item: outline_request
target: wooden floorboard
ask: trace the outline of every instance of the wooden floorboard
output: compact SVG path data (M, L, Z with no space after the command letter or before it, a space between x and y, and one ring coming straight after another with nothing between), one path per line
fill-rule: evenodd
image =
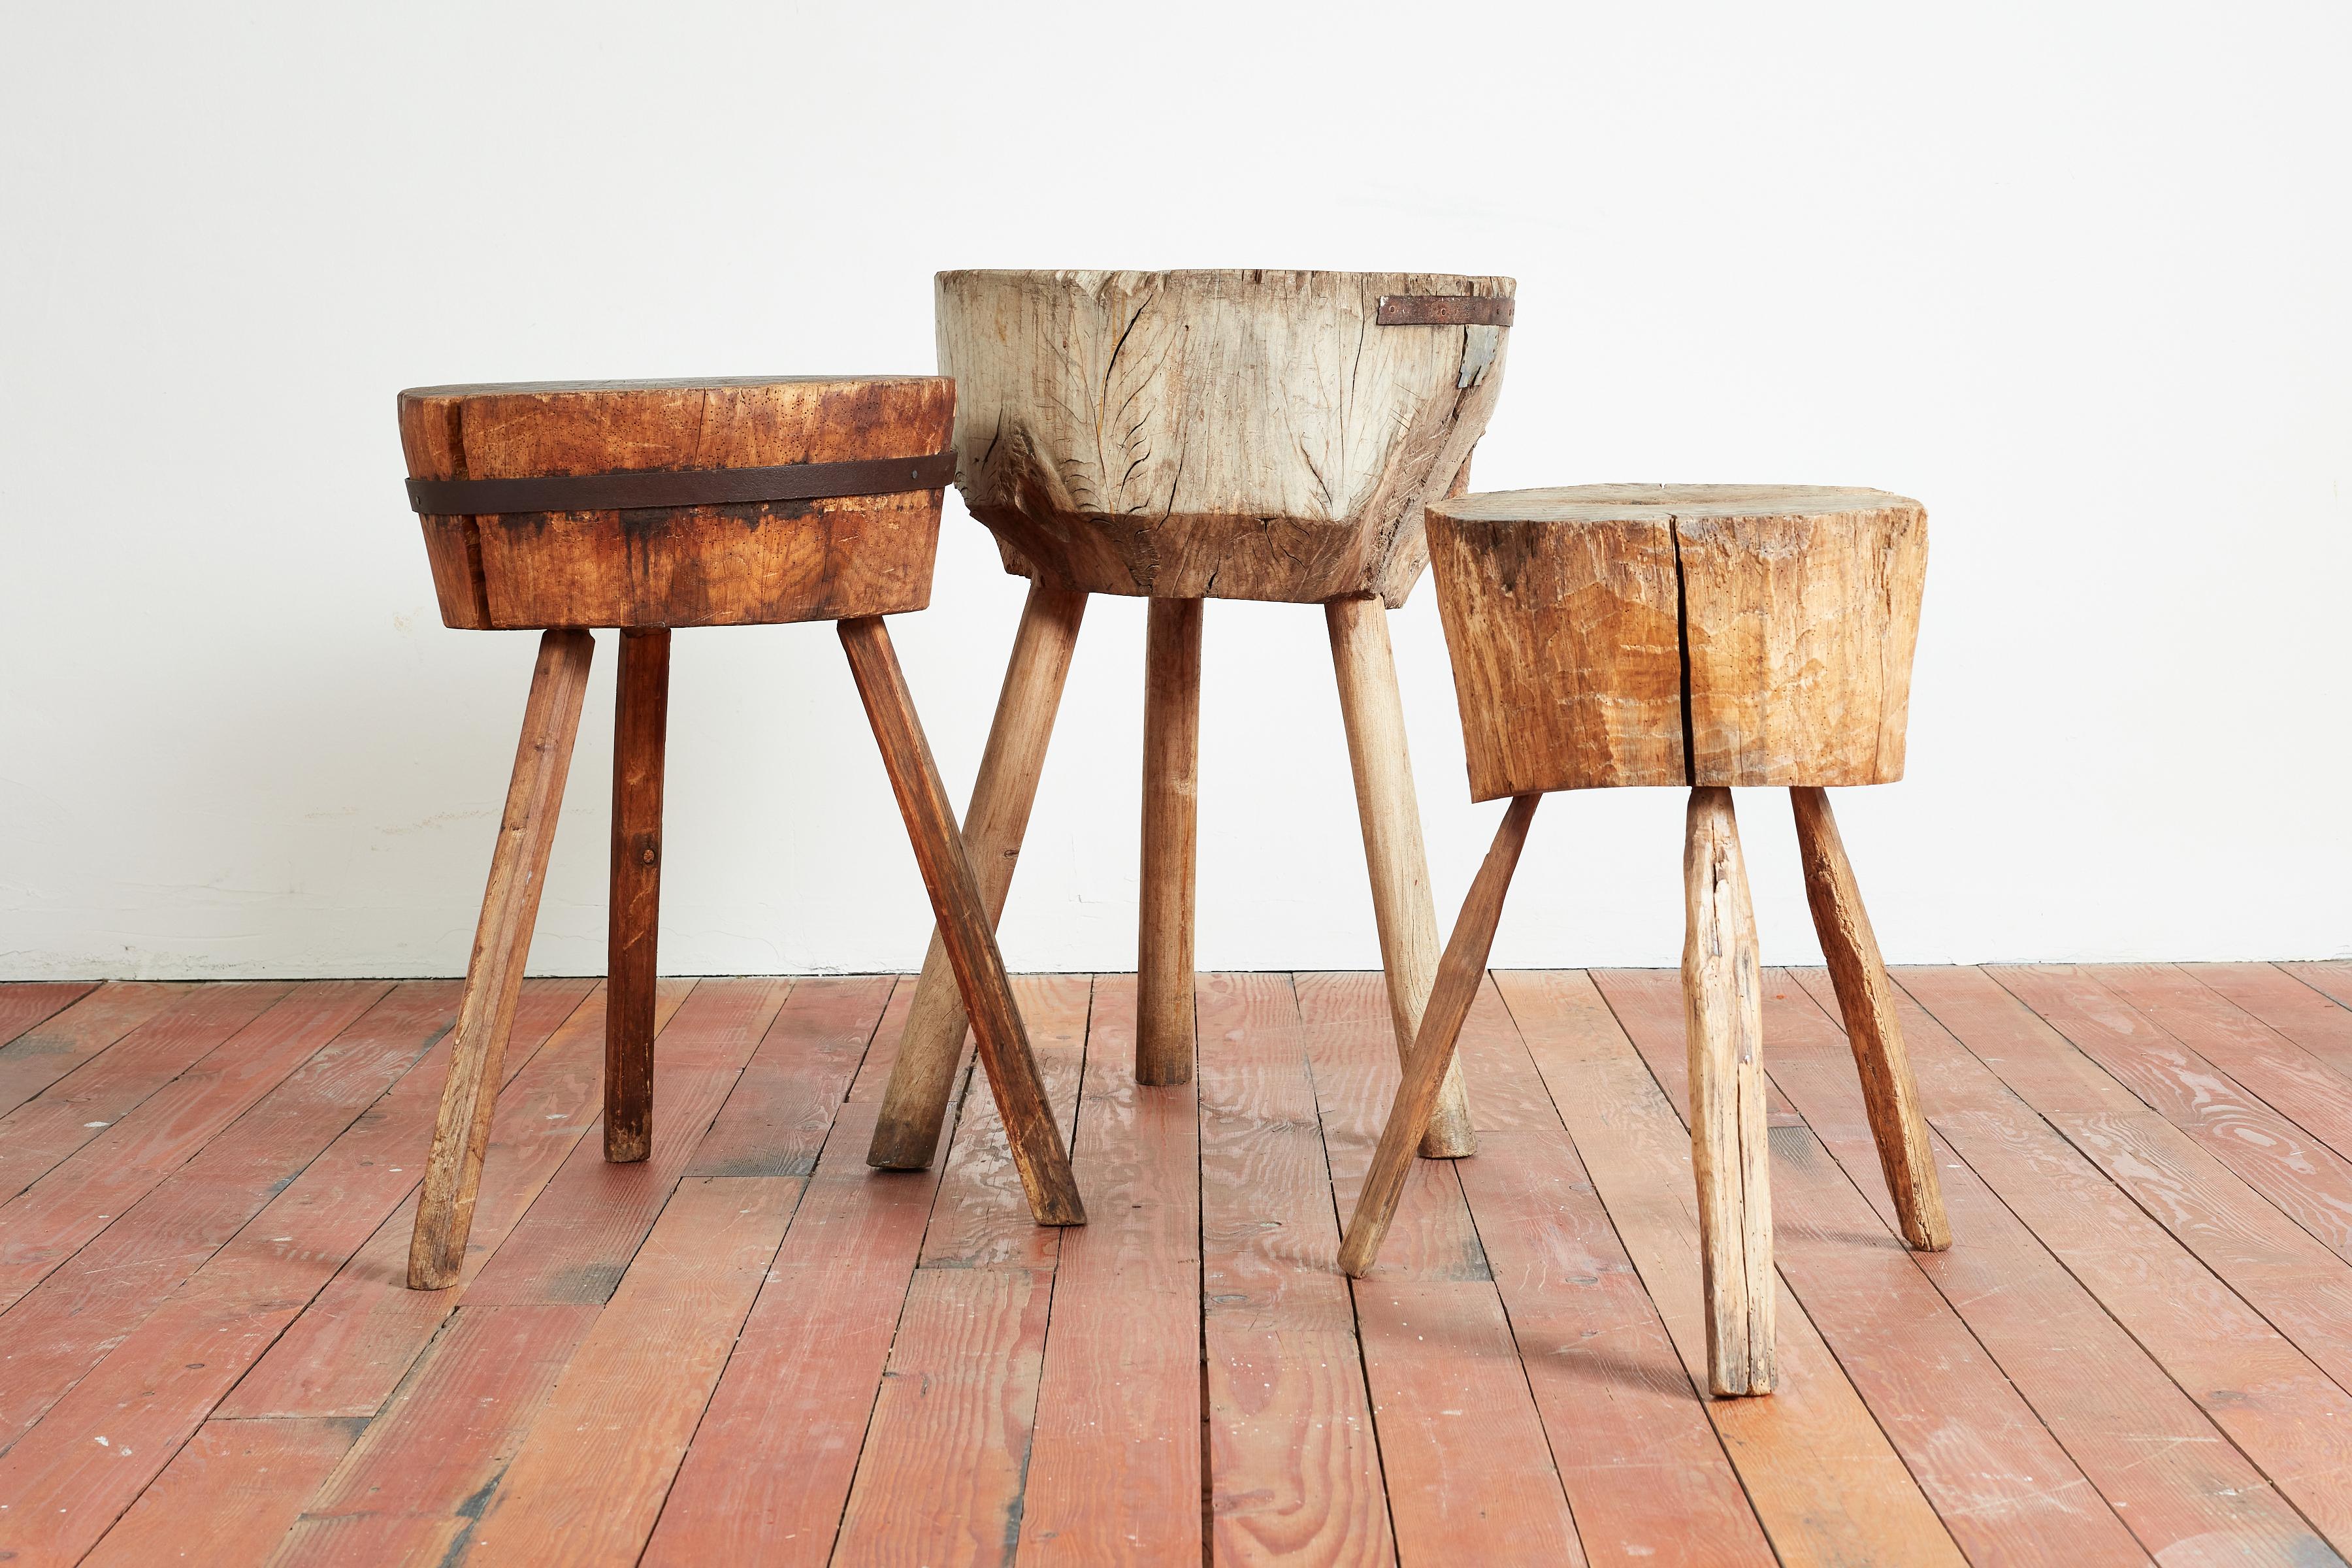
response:
M1015 987L1093 1221L1067 1233L1034 1227L970 1050L930 1172L873 1173L863 1156L913 987L895 976L664 982L658 993L654 1158L608 1166L598 1136L603 991L586 980L527 984L464 1273L450 1290L407 1292L404 1255L457 990L444 981L0 985L0 1560L8 1563L2334 1563L2352 1543L2352 964L2196 964L1898 971L1899 1001L1956 1237L1948 1254L1903 1247L1825 975L1766 974L1782 1386L1769 1399L1706 1399L1678 986L1671 972L1507 972L1482 987L1461 1040L1479 1152L1415 1166L1378 1268L1352 1284L1336 1272L1337 1243L1400 1075L1377 974L1204 975L1196 1080L1149 1090L1133 1084L1132 977L1027 976Z
M833 1560L841 1563L997 1563L1017 1546L1061 1232L1032 1224L1001 1120L984 1082L968 1085L934 1194L922 1243L843 1512ZM1075 1126L1092 1000L1090 975L1017 978L1014 988L1066 1148ZM886 1013L876 1052L894 1058L882 1045L898 1020Z
M1198 1005L1202 1284L1210 1533L1215 1560L1233 1563L1322 1563L1379 1565L1395 1562L1370 1405L1348 1281L1337 1270L1339 1226L1296 992L1286 974L1213 976L1202 984Z
M0 986L0 1047L5 1047L35 1026L68 1006L96 988L95 982L22 983Z
M301 1178L310 1178L304 1194L350 1215L364 1209L368 1194L350 1189L363 1170L391 1162L430 1121L431 1108L413 1109L418 1096L394 1094L395 1087L449 1026L457 989L448 983L412 983L394 991L142 1198L134 1203L0 1316L12 1352L0 1369L0 1440L12 1439L267 1206Z
M1456 1552L1479 1561L1584 1562L1571 1511L1454 1162L1421 1162L1375 1269L1352 1288L1399 1555L1408 1562ZM1384 984L1378 974L1301 975L1298 987L1339 1211L1349 1214L1400 1080L1399 1064ZM1491 1096L1471 1089L1473 1118L1492 1118L1507 1095L1499 1082Z
M2352 1260L2352 1161L2327 1145L2324 1135L2306 1131L2210 1057L2168 1031L2094 974L2070 966L2000 966L1986 972L2134 1095L2206 1149L2336 1255ZM2323 1126L2336 1121L2334 1105L2289 1097L2285 1101ZM2274 1094L2279 1090L2277 1063L2254 1064ZM2233 1052L2242 1071L2246 1052Z
M1016 1559L1022 1564L1198 1564L1202 1541L1199 1141L1194 1083L1158 1088L1138 1086L1134 1077L1135 984L1124 976L1097 979L1072 1158L1089 1222L1061 1235Z
M72 1065L0 1118L0 1204L11 1205L40 1177L111 1129L158 1090L173 1083L289 993L283 984L245 984L191 987L119 1034L109 1026L90 1035L63 1035L57 1051L36 1051L16 1075L27 1087L52 1065ZM47 1031L36 1030L15 1045L39 1039ZM110 986L92 1000L103 1004L113 990Z
M1969 1245L1913 1258L2147 1551L2162 1561L2195 1560L2207 1542L2223 1542L2242 1561L2287 1563L2324 1557L2325 1547L2261 1472L2053 1253L2050 1251L1938 1132L1934 1135L1939 1178L1953 1223ZM1895 1223L1847 1044L1834 1024L1836 1002L1825 970L1791 974L1822 1014L1820 1023L1781 1027L1771 1035L1770 1075L1891 1227ZM1903 1020L1933 1126L1966 1101L1951 1043L1911 1010ZM1798 1000L1778 986L1777 1020Z
M1898 971L1898 983L1918 1005L1900 1007L1936 1131L2338 1553L2352 1551L2352 1404L2305 1349L2327 1350L2343 1330L2314 1290L2336 1261L2276 1211L2268 1211L2272 1233L2232 1239L2215 1205L2252 1227L2266 1215L2250 1189L2184 1137L2168 1152L2152 1136L2132 1158L2116 1141L2093 1134L2134 1123L2134 1102L2115 1080L2098 1081L2087 1059L1985 973L1966 968ZM2087 1102L2105 1109L2089 1116L2065 1108ZM2170 1152L2168 1166L2148 1161L2147 1150ZM2300 1342L2284 1326L2298 1320L2307 1325ZM2141 1108L2147 1121L2172 1132L2168 1123ZM2310 1255L2299 1260L2284 1250L2300 1245Z
M1571 972L1497 975L1498 983L1602 1200L1695 1386L1705 1384L1706 1356L1688 1131L1589 976ZM1780 1388L1768 1399L1709 1400L1705 1407L1782 1563L1956 1563L1962 1560L1946 1527L1801 1307L1784 1284L1778 1301Z
M1786 1098L1776 1088L1770 1097L1771 1189L1778 1268L1965 1553L1972 1560L2047 1563L2143 1563L2146 1553L1960 1319ZM1608 973L1597 977L1620 1022L1687 1125L1689 1089L1678 977L1655 970ZM1843 1049L1844 1041L1792 979L1768 971L1763 1003L1767 1073L1780 1060L1777 1048L1794 1037L1817 1048L1823 1031Z
M57 987L33 985L0 987L0 1115L5 1115L75 1070L194 988L179 985L125 982L94 988L81 985ZM21 990L34 994L20 998L16 994Z

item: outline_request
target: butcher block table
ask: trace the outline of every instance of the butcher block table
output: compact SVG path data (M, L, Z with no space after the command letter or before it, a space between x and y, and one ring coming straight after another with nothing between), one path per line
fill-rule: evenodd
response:
M1407 595L1426 563L1423 500L1459 487L1498 394L1514 300L1510 279L1443 274L1247 270L945 272L936 279L940 369L957 380L957 485L971 514L995 534L1006 569L1032 582L965 826L990 918L1002 914L1081 620L1090 595L1148 598L1135 1077L1145 1086L1188 1082L1195 1056L1193 950L1199 689L1205 601L1219 597L1321 605L1329 635L1398 1049L1410 1047L1428 995L1439 947L1385 613ZM935 942L919 984L868 1158L876 1166L918 1168L933 1156L965 1026L943 948ZM1432 1156L1469 1153L1473 1131L1457 1071L1450 1075L1422 1146Z
M541 631L515 764L457 1019L453 1049L412 1242L408 1283L425 1290L457 1280L593 647L590 627L618 628L620 658L614 750L604 1139L608 1161L644 1161L651 1147L656 960L669 656L672 628L835 621L931 898L950 982L971 1023L1034 1215L1043 1225L1083 1224L1081 1204L972 871L882 619L928 604L943 490L952 475L953 384L939 376L536 383L432 387L401 393L398 425L444 619L451 627Z
M1719 1396L1768 1393L1775 1383L1771 1239L1759 959L1731 787L1789 788L1810 905L1860 1072L1881 1164L1907 1244L1932 1252L1950 1244L1938 1181L1887 977L1829 804L1828 788L1895 782L1904 773L1909 679L1927 548L1924 508L1879 490L1780 486L1610 485L1468 495L1429 503L1426 524L1475 799L1512 802L1454 931L1397 1098L1342 1247L1342 1267L1360 1277L1377 1257L1486 960L1506 893L1538 801L1549 791L1637 785L1687 788L1683 975L1711 1390Z

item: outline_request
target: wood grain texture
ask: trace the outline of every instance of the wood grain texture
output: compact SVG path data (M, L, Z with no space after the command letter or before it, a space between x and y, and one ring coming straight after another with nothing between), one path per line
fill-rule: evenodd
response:
M853 1101L878 1104L885 1096L888 1078L895 1064L898 1042L910 1012L914 986L902 976L889 976L894 983L881 1019L852 1080L847 1098Z
M607 1160L627 1162L646 1159L651 1144L654 1025L662 841L663 798L671 634L667 629L622 631L616 700L610 836L604 1144Z
M79 997L59 1009L24 1023L0 1048L0 1117L5 1117L56 1083L79 1070L161 1013L187 999L194 987L182 984L116 982L96 988L75 985L62 989ZM36 1011L55 994L24 1009Z
M911 1279L831 1560L841 1564L914 1563L998 1568L1017 1538L1052 1293L1051 1268L992 1267L974 1268L918 1268Z
M1609 485L1478 494L1429 503L1432 557L1461 709L1474 798L1608 785L1835 785L1890 782L1903 776L1909 678L1927 551L1926 514L1917 502L1880 491L1797 487Z
M1799 786L1790 792L1809 906L1834 985L1879 1149L1883 1172L1896 1208L1904 1238L1915 1248L1939 1252L1952 1244L1932 1151L1895 1010L1893 991L1825 791Z
M1555 1121L1552 1130L1487 1131L1478 1158L1462 1164L1460 1177L1486 1247L1513 1339L1589 1559L1626 1568L1710 1568L1773 1563L1771 1550L1668 1334L1601 1204L1573 1142Z
M923 1267L961 1268L1010 1266L1051 1269L1059 1255L1061 1230L1035 1226L1027 1211L1003 1125L991 1095L964 1091L922 1248ZM1092 1000L1091 975L1032 975L1013 978L1014 993L1030 1035L1042 1082L1066 1145L1075 1135L1075 1118L1082 1083Z
M1211 1554L1220 1563L1378 1564L1394 1563L1384 1487L1349 1291L1332 1267L1339 1241L1328 1169L1294 988L1284 974L1211 976L1202 983L1199 1076L1201 1225Z
M105 1227L0 1316L11 1350L0 1362L0 1443L11 1440L260 1215L296 1228L304 1207L335 1202L337 1230L303 1226L333 1261L321 1263L320 1279L366 1237L372 1198L388 1207L408 1183L377 1176L428 1127L432 1106L414 1091L401 1095L412 1068L446 1032L457 988L445 981L404 983L211 1139L183 1167L108 1219Z
M1481 1156L1457 1166L1585 1552L1594 1563L1727 1565L1769 1563L1771 1549L1707 1418L1705 1398L1693 1385L1599 1198L1510 1012L1489 977L1462 1034L1482 1090Z
M1135 1018L1133 984L1122 977L1099 980L1075 1142L1080 1180L1096 1223L1063 1235L1018 1550L1024 1564L1167 1563L1196 1568L1202 1553L1199 1145L1196 1101L1191 1086L1143 1093L1133 1081L1128 1039Z
M1197 811L1202 600L1154 599L1149 606L1146 658L1135 1078L1143 1086L1179 1085L1192 1080L1195 1053L1194 942L1197 864Z
M2166 964L2100 965L2098 983L2168 1036L2192 1050L2339 1155L2352 1154L2352 1078L2284 1033L2262 1021L2179 966Z
M49 1495L60 1504L55 1517L42 1515L37 1539L70 1558L105 1531L283 1331L362 1238L375 1205L415 1179L390 1168L389 1131L400 1131L397 1117L387 1117L381 1128L362 1121L283 1191L216 1256L129 1333L0 1459L1 1491ZM431 1085L418 1086L429 1105Z
M719 1563L824 1563L831 1554L939 1182L936 1171L877 1174L863 1163L876 1107L869 1101L843 1106L776 1258L738 1340L642 1560L650 1568Z
M1473 495L1430 503L1427 526L1431 567L1454 679L1474 801L1558 788L1690 782L1684 744L1680 595L1671 515L1611 507L1605 521L1553 520L1558 505L1505 505L1498 498Z
M0 1113L4 1113L79 1062L70 1061L59 1066L58 1072L26 1088L16 1088L25 1081L23 1063L34 1056L64 1056L66 1051L55 1045L38 1052L16 1049L22 1037L36 1026L89 996L97 987L94 982L53 983L13 982L0 984ZM127 1005L137 993L133 991L117 1005Z
M1937 1143L1951 1211L1966 1237L1965 1246L1917 1260L1921 1268L2147 1551L2160 1561L2191 1559L2224 1541L2246 1561L2292 1564L2326 1550L2308 1526L2212 1421L1952 1148ZM1871 1180L1877 1168L1874 1139L1832 1018L1804 1019L1801 1002L1835 1008L1834 990L1825 971L1790 972L1806 994L1768 1002L1768 1026L1775 1026L1773 1079L1887 1224L1895 1220L1891 1198ZM1975 1094L1994 1116L2032 1117L1976 1064L1976 1091L1956 1083L1949 1101L1956 1106ZM1941 1061L1958 1048L1930 1024L1925 1026Z
M444 621L458 627L653 626L759 624L907 612L927 605L942 491L722 506L422 519ZM951 427L955 388L940 376L751 378L656 382L578 382L417 388L400 394L400 428L410 477L433 479L526 478L641 470L721 469L929 455L946 448Z
M937 275L939 366L958 383L959 486L973 516L996 534L1008 571L1088 592L1172 598L1210 596L1312 603L1364 593L1401 605L1424 563L1420 500L1453 481L1485 427L1500 388L1507 328L1374 325L1379 298L1396 294L1512 295L1512 279L1440 274L1203 269L1198 272L961 271Z
M837 627L905 823L977 1042L977 1050L1006 1131L1033 1215L1041 1225L1083 1225L1086 1213L1003 968L1003 959L960 832L884 625L877 617L841 621Z
M14 1198L199 1063L289 994L290 986L270 983L228 983L192 987L121 1038L118 1046L100 1051L0 1118L0 1203Z
M2180 966L2189 974L2348 1079L2352 1077L2352 1010L2307 984L2287 967L2266 963L2201 963Z
M1978 970L1900 969L1894 977L1924 1008L1904 1017L1919 1056L1935 1128L2339 1552L2352 1551L2352 1375L2339 1349L2352 1310L2342 1296L2327 1300L2328 1274L2290 1265L2297 1243L2334 1270L2343 1266L2273 1210L2263 1230L2263 1205L2209 1156L2200 1173L2178 1157L2200 1152L2177 1134L2174 1159L2159 1144L2121 1145L2095 1134L2129 1126L2128 1117L2098 1118L2080 1108L2102 1095L2099 1074L2080 1077L2068 1068L2089 1065L2018 1000ZM2316 1365L2305 1340L2336 1364ZM2105 1093L2132 1098L2106 1079ZM2250 1202L2231 1204L2231 1186Z
M2267 1184L2261 1178L2273 1169L2323 1179L2327 1151L2279 1126L2269 1108L2249 1109L2250 1097L2206 1064L2187 1077L2187 1086L2215 1112L2212 1121L2182 1121L2179 1045L2163 1049L2143 1022L2147 1052L2112 1050L2080 1016L2070 1020L2074 1034L2063 1034L1984 970L1951 974L1922 970L1902 983L2012 1091L2326 1370L2352 1387L2352 1267L2322 1234L2334 1212L2308 1191ZM2232 1128L2263 1163L2232 1162L2222 1148ZM2077 1036L2101 1047L2097 1055L2080 1047Z
M1587 1563L1493 1283L1391 1279L1356 1280L1354 1290L1401 1560L1405 1563Z
M1689 1194L1692 1138L1588 975L1564 972L1497 974L1496 980L1620 1237L1694 1384L1704 1387L1708 1374L1706 1314L1699 1267L1699 1233ZM1928 1501L1795 1298L1783 1294L1777 1311L1780 1382L1770 1399L1706 1400L1705 1410L1783 1563L1961 1563L1963 1559Z
M461 1559L490 1490L515 1458L572 1354L597 1321L602 1308L583 1302L461 1308L344 1459L313 1494L270 1562L272 1568L335 1568L353 1563L433 1563Z
M833 1560L837 1563L1002 1563L1017 1541L1056 1258L1065 1231L1033 1226L1013 1199L1019 1183L990 1096L966 1093L931 1206L922 1248L875 1403ZM1027 976L1014 982L1056 1116L1066 1129L1075 1118L1091 995L1091 976Z
M354 1418L320 1417L206 1422L83 1562L96 1568L151 1568L162 1563L256 1563L265 1562L295 1521L308 1497L346 1455L365 1423Z
M1412 1055L1405 1063L1396 1096L1363 1184L1339 1254L1340 1268L1351 1277L1362 1278L1373 1265L1445 1083L1458 1080L1455 1044L1464 1021L1479 991L1507 890L1540 795L1524 795L1513 799L1458 915Z
M1441 951L1386 611L1377 599L1366 596L1330 600L1325 608L1370 876L1374 912L1400 1058L1408 1060L1434 984ZM1474 1152L1476 1140L1458 1062L1452 1062L1419 1147L1424 1158L1460 1158Z
M1000 922L1022 846L1086 605L1087 595L1032 583L963 823L963 841L991 925ZM868 1160L877 1168L906 1170L928 1160L940 1140L968 1022L943 939L935 930L898 1047Z
M522 982L594 646L587 631L560 630L543 633L461 1001L442 1105L426 1163L410 1257L410 1287L434 1290L453 1283L461 1268L501 1077L501 1064Z
M700 1178L682 1184L639 1250L607 1308L572 1354L517 1458L501 1478L468 1542L467 1561L635 1564L652 1531L672 1480L790 1219L803 1184L796 1177Z
M17 982L0 984L0 1047L11 1042L27 1029L68 1007L95 988L96 982L82 981L63 983Z
M508 1057L509 1080L501 1094L459 1287L430 1293L407 1289L405 1267L421 1165L415 1152L438 1103L440 1062L429 1056L395 1092L425 1100L422 1121L406 1144L377 1160L383 1176L401 1182L373 1233L339 1265L298 1319L223 1399L215 1414L228 1417L368 1415L377 1412L459 1304L460 1290L498 1251L593 1122L602 1035L602 991L577 981L532 980L527 984ZM683 1001L692 982L671 982L658 996L657 1021L666 1022Z
M2352 1261L2352 1161L2278 1111L2207 1058L2163 1029L2095 979L2072 966L1997 966L1986 972L2157 1112L2201 1145L2342 1259ZM2321 1101L2300 1112L2318 1121L2331 1107Z
M646 1161L623 1165L606 1162L592 1140L580 1139L497 1253L465 1287L465 1306L608 1300L694 1158L704 1133L738 1085L742 1067L765 1034L793 983L766 978L699 981L662 1037L656 1084L668 1107Z
M1301 973L1294 977L1338 1212L1352 1215L1401 1082L1384 985L1377 973ZM1491 1275L1453 1162L1435 1162L1423 1168L1420 1180L1406 1183L1371 1278L1487 1279Z
M376 1003L389 986L383 982L329 982L299 989L107 1129L0 1209L0 1310L11 1307L202 1152L217 1134L245 1115Z
M2344 1006L2352 1009L2352 963L2339 962L2296 963L2281 964L2282 970Z
M1760 1006L1761 981L1752 909L1730 796L1725 788L1699 788L1690 793L1685 859L1686 929L1682 972L1688 1070L1692 1089L1690 1125L1696 1183L1711 1391L1718 1396L1769 1393L1774 1385L1772 1223Z
M904 984L895 975L809 977L795 981L711 1125L696 1148L688 1176L808 1175L814 1172L827 1141L836 1111L877 1037L888 1003Z
M1777 1256L1786 1281L1969 1559L2072 1568L2075 1563L2144 1563L2147 1555L1941 1294L1795 1112L1775 1096L1772 1123ZM1679 996L1670 976L1650 970L1598 973L1595 981L1671 1102L1686 1110L1689 1096ZM1783 1038L1809 1034L1816 1059L1837 1040L1832 1027L1793 981L1775 971L1766 974L1762 1012L1778 1058Z
M1380 1269L1345 1296L1332 1210L1358 1189L1399 1074L1381 976L1202 976L1197 1110L1151 1092L1080 1137L1079 1173L1152 1172L1091 1198L1133 1216L1093 1263L1086 1313L1052 1296L1070 1233L1029 1225L988 1096L962 1095L939 1177L872 1173L862 1163L911 986L878 978L661 986L664 1120L652 1163L609 1165L594 1140L604 1009L583 981L525 985L465 1285L427 1294L401 1288L415 1149L436 1105L446 1037L371 1100L455 1006L451 982L404 983L288 1070L201 1065L202 1089L138 1110L91 1178L131 1201L0 1322L0 1385L80 1344L99 1358L0 1453L0 1548L15 1563L588 1559L645 1535L674 1453L653 1562L1003 1563L1041 1498L1058 1500L1028 1555L1318 1563L1573 1560L1627 1564L1933 1563L1969 1562L2315 1564L2339 1561L2352 1520L2352 1267L1980 970L1900 971L1975 1047L1895 994L1959 1247L1935 1255L1906 1249L1827 973L1763 971L1779 1237L1781 1384L1770 1400L1709 1400L1685 1102L1690 1089L1678 985L1664 974L1508 973L1479 990L1459 1034L1483 1151L1412 1184ZM2189 1050L2220 1083L2325 1044L2330 1001L2283 970L2122 966L2061 976L2122 1065ZM1056 975L1015 983L1059 1119L1071 1118L1091 1021L1097 1080L1131 1058L1131 983ZM778 1194L807 1186L771 1270L726 1244L729 1188ZM229 1043L289 1054L309 1027L284 1011ZM2301 1128L2300 1072L2272 1082L2273 1112ZM804 1178L812 1126L828 1138L817 1173Z

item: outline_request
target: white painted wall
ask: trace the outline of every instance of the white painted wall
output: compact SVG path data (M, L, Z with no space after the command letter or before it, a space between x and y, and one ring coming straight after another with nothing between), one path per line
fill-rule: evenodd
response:
M1927 500L1935 534L1906 782L1839 802L1886 951L1902 961L2339 955L2352 951L2347 690L2352 15L2339 1L2237 5L1286 6L795 5L81 5L14 9L0 83L0 976L444 974L461 969L535 639L442 629L400 479L392 395L407 384L545 377L931 368L930 271L975 265L1421 267L1515 274L1521 298L1504 398L1476 465L1481 489L1611 479L1798 480L1885 486ZM677 973L909 967L928 931L920 888L828 626L683 633L677 642L663 963ZM1311 609L1218 603L1208 618L1199 956L1208 967L1367 966L1378 962L1320 616ZM1016 968L1132 967L1141 605L1096 601L1004 932ZM1678 798L1632 792L1554 798L1539 818L1496 954L1501 963L1672 963L1680 945ZM951 790L968 789L1021 595L951 497L933 609L894 628ZM1424 586L1394 622L1443 925L1449 923L1501 806L1471 807L1433 597ZM533 962L551 973L601 969L611 644L599 667ZM1768 959L1812 957L1783 801L1742 795Z

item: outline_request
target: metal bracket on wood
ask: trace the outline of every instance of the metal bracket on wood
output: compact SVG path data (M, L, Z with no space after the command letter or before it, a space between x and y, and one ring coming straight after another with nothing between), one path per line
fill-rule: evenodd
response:
M1508 296L1410 295L1380 298L1376 320L1378 325L1484 326L1508 327L1513 322L1515 298Z

